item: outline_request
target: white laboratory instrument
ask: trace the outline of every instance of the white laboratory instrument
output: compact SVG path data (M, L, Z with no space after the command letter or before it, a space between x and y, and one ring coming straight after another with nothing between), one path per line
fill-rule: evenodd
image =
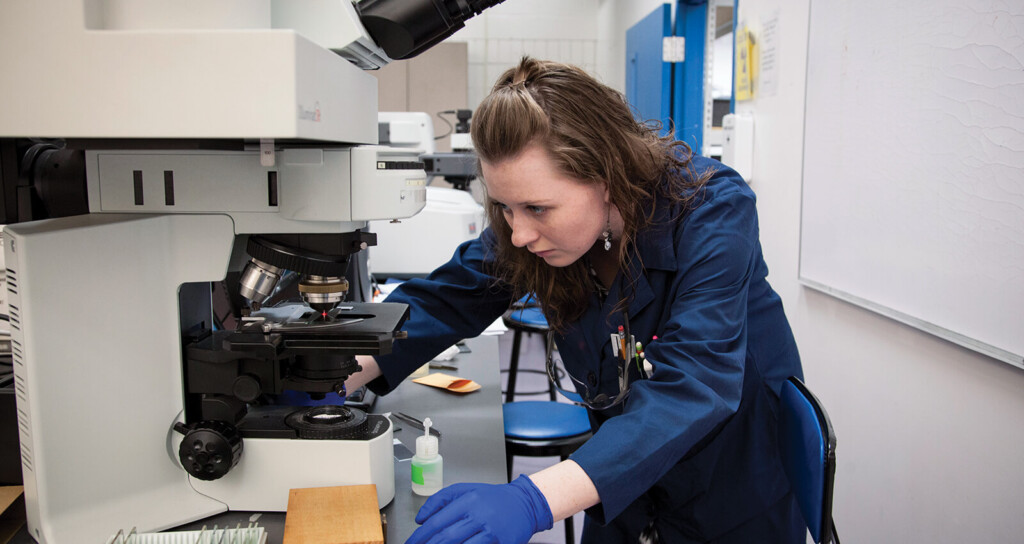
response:
M0 138L58 138L83 154L89 214L7 225L4 240L28 529L39 543L97 542L124 525L143 531L161 530L227 510L285 510L289 488L374 482L381 507L394 495L391 426L386 418L331 408L279 406L264 400L289 389L320 396L337 390L355 368L354 353L384 353L400 334L405 307L344 302L349 285L343 274L351 255L375 243L366 222L412 216L426 204L425 174L414 153L377 144L377 86L366 70L418 53L461 27L463 21L496 2L437 0L296 1L10 0L0 4ZM245 264L238 291L251 304L236 330L215 330L210 286ZM261 307L288 271L297 273L302 302L270 308ZM422 18L423 4L436 6L437 21Z
M428 186L426 192L426 205L415 217L394 221L370 221L370 230L377 235L378 245L369 248L369 268L375 276L402 279L424 276L449 260L458 245L479 235L485 225L484 209L467 190ZM419 153L422 157L436 157L433 126L430 115L420 112L380 112L379 117L381 130L387 132L390 145ZM444 161L464 160L470 162L472 171L476 171L476 157L467 151L457 158L455 154L446 154Z
M749 114L728 114L723 117L721 162L737 171L748 184L752 182L754 152L754 124L753 117Z
M380 141L390 146L402 148L414 153L425 154L432 154L436 151L433 123L430 115L424 112L379 112L378 118Z
M424 276L448 261L459 244L478 237L485 224L485 214L483 208L468 191L431 186L427 188L426 205L416 216L396 222L384 221L371 221L371 228L377 236L378 245L369 249L369 268L375 276L405 279Z

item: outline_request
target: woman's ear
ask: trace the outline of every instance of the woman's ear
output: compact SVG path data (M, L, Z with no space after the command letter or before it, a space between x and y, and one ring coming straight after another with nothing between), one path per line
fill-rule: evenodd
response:
M604 190L604 200L606 204L610 203L610 190L609 185L607 181L606 180L603 184Z

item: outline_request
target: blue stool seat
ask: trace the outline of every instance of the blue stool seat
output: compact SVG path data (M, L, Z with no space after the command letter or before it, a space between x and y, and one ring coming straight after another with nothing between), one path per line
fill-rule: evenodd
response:
M503 404L504 432L506 437L528 440L547 440L571 437L588 433L591 431L590 422L585 409L575 405L546 401L517 401L517 402Z
M523 326L540 330L547 330L548 326L546 319L539 307L526 307L512 310L506 317L506 321L512 321L516 325Z

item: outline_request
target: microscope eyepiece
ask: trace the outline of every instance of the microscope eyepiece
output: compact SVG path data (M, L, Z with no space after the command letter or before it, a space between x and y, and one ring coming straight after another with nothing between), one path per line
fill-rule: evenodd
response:
M394 60L411 58L453 34L464 26L465 21L503 0L363 0L356 5L361 21L373 40Z

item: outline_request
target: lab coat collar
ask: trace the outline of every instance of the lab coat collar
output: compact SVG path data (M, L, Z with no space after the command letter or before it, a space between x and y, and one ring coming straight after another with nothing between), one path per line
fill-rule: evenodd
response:
M673 238L675 222L673 220L675 206L668 206L663 204L654 208L653 221L649 226L637 233L636 240L636 245L643 262L644 268L671 271L677 270L677 262Z

